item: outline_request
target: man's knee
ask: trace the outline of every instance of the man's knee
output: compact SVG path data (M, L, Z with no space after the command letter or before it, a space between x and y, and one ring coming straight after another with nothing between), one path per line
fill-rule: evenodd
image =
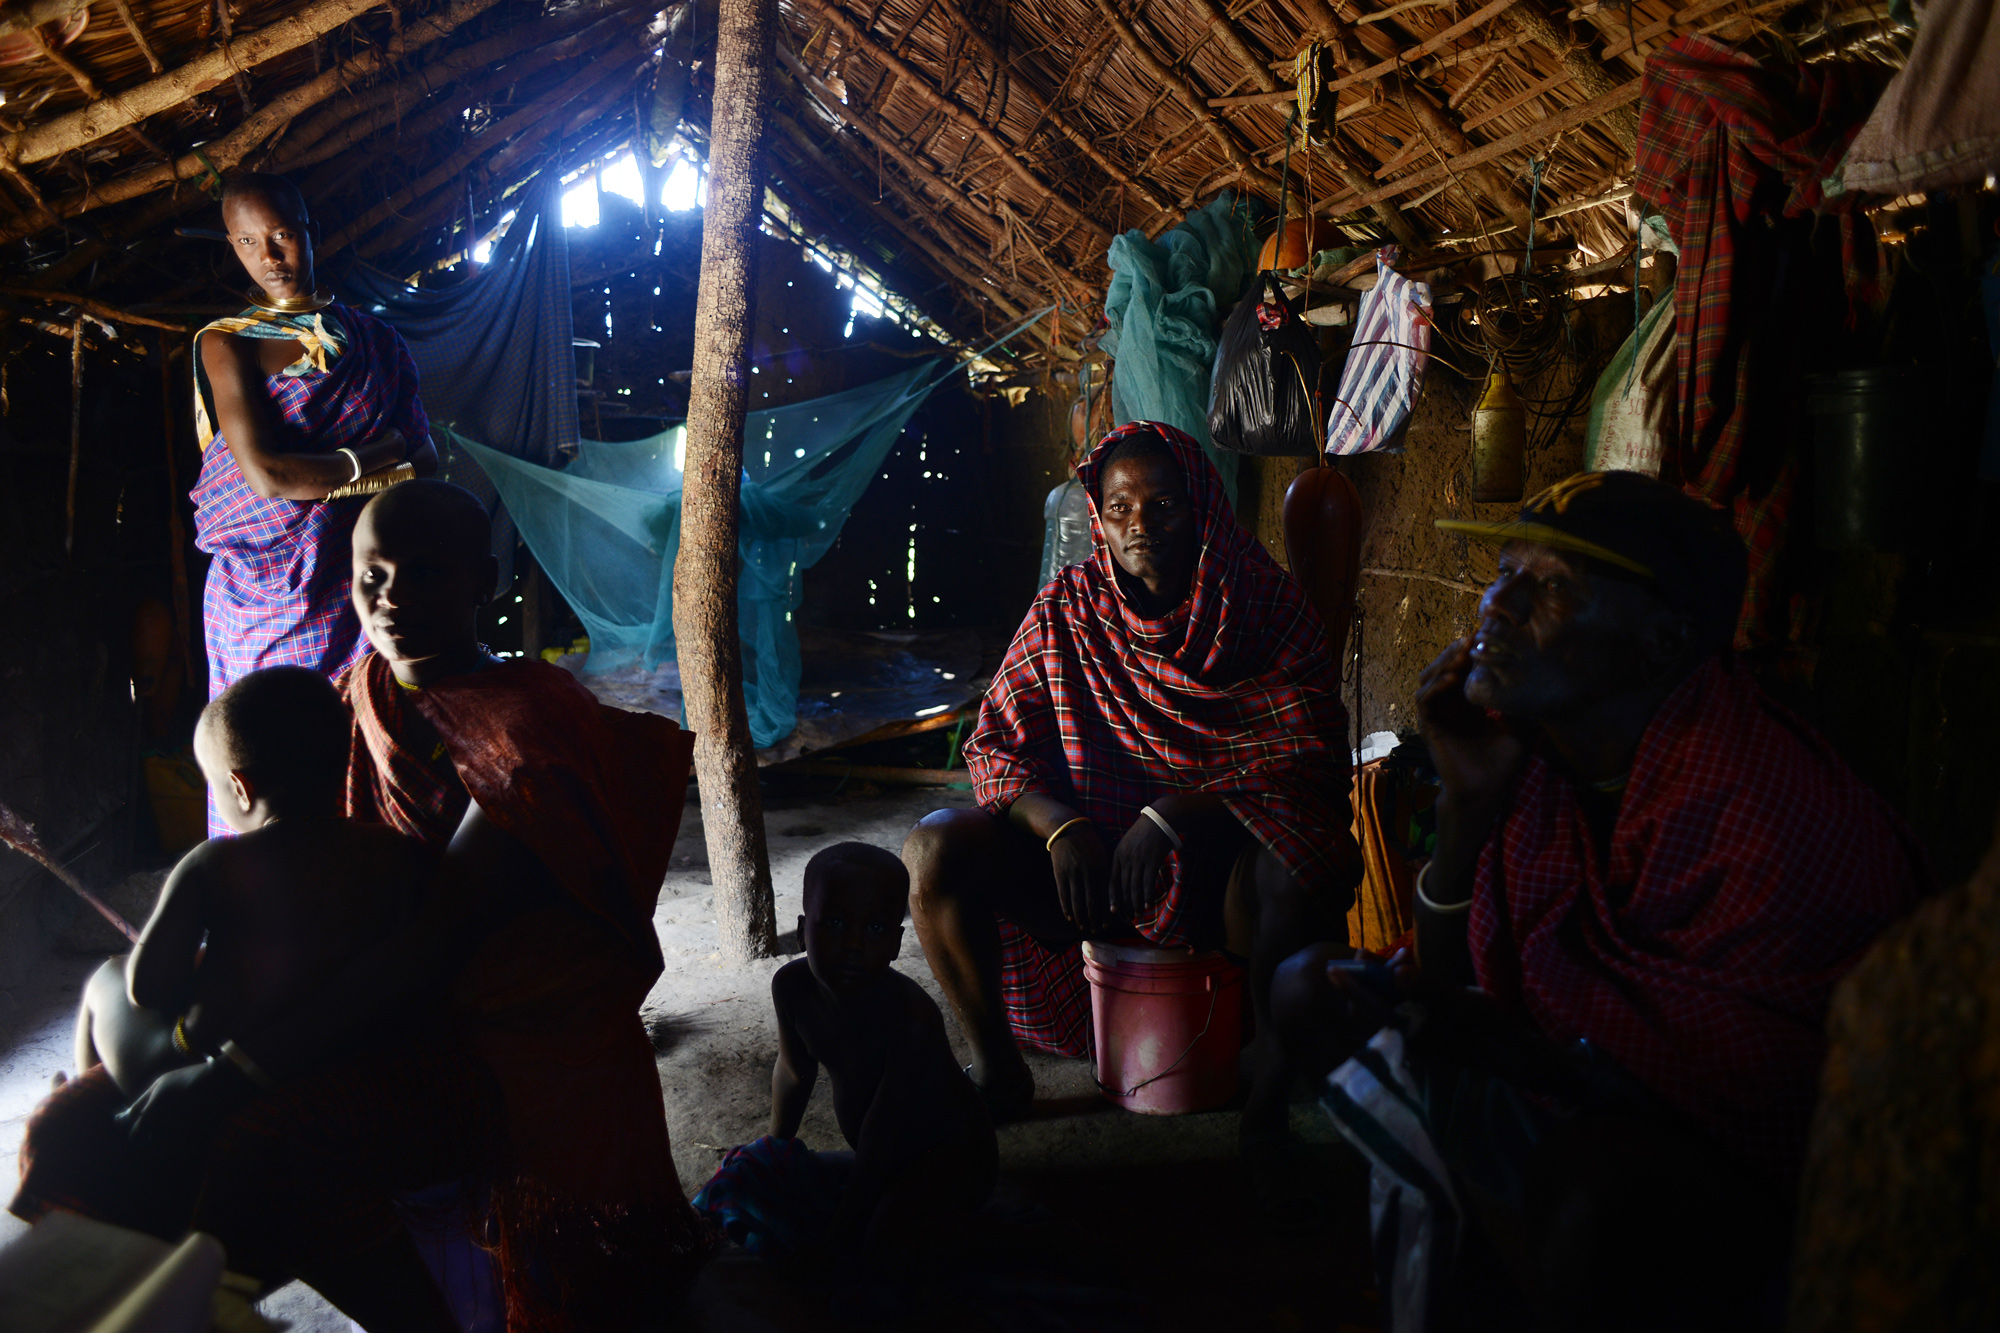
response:
M126 956L118 956L106 960L92 975L86 985L84 993L84 1007L94 1014L102 1014L129 1006L127 995Z
M1281 1034L1298 1034L1316 1029L1324 1024L1337 1002L1336 986L1327 978L1327 963L1349 956L1350 950L1342 943L1322 942L1300 950L1279 964L1273 976L1271 991L1271 1012L1274 1025Z
M912 909L919 912L945 897L954 896L964 888L964 872L968 867L989 863L997 851L996 820L981 809L937 810L920 821L906 838L901 854L910 876Z

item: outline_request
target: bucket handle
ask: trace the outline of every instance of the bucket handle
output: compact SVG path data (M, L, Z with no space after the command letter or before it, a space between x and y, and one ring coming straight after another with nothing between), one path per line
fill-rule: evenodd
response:
M1212 975L1204 979L1211 998L1207 1016L1201 1030L1183 1051L1167 1068L1121 1092L1105 1084L1093 1074L1093 1081L1101 1093L1116 1100L1127 1098L1153 1083L1171 1074L1187 1057L1207 1034L1211 1027L1219 995L1219 989Z

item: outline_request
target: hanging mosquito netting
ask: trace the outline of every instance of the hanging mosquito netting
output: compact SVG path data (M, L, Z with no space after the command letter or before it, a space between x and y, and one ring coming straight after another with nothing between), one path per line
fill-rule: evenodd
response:
M801 598L801 575L831 548L852 508L924 398L958 368L930 360L896 376L842 393L746 415L741 509L739 609L746 701L754 745L765 748L783 739L795 727L801 664L794 615ZM451 447L465 450L490 476L533 554L585 625L591 644L586 676L635 666L649 670L675 658L671 582L678 546L685 426L677 425L660 434L630 442L581 441L579 455L560 471L517 459L450 432Z

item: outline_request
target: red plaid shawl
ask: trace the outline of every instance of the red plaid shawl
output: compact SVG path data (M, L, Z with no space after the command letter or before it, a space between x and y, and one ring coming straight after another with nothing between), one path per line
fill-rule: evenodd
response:
M1348 889L1359 875L1347 795L1346 718L1322 625L1298 586L1236 522L1211 464L1190 436L1159 423L1132 423L1112 432L1077 472L1091 499L1094 549L1089 561L1066 567L1036 599L985 697L977 725L963 748L981 805L998 816L1031 791L1051 794L1088 816L1109 841L1122 836L1148 801L1175 790L1218 793L1234 816L1310 889ZM1161 619L1143 620L1122 599L1096 514L1099 469L1115 441L1142 430L1164 435L1188 480L1202 542L1189 600ZM1089 1053L1090 1012L1078 947L1052 951L1003 921L1003 984L1010 1021L1023 1044L1075 1057ZM1152 915L1134 925L1157 944L1187 943L1189 924L1179 857L1169 857L1167 890Z
M665 718L602 706L567 672L540 662L504 663L414 692L399 687L385 661L371 652L345 678L355 723L348 796L350 817L380 820L436 846L448 842L470 800L537 856L567 903L517 916L479 946L453 988L454 1009L470 1023L474 1046L505 1094L509 1175L494 1191L503 1269L509 1288L510 1328L597 1328L624 1322L663 1278L690 1278L703 1242L673 1168L654 1053L639 1017L639 1006L664 965L651 918L680 820L693 738ZM428 755L408 743L428 730L442 742ZM533 1286L522 1278L530 1261L540 1273Z
M1480 983L1497 998L1522 1005L1542 1030L1558 1038L1587 1037L1674 1106L1774 1173L1797 1171L1824 1049L1823 1028L1830 991L1886 926L1911 906L1926 877L1921 857L1892 813L1817 737L1765 696L1745 668L1710 661L1665 700L1641 741L1610 845L1608 865L1600 861L1573 788L1541 758L1530 762L1505 823L1481 856L1469 933Z
M1742 648L1783 634L1775 580L1798 471L1782 431L1749 430L1752 399L1779 391L1757 355L1769 338L1785 336L1767 313L1783 268L1763 219L1853 209L1852 196L1830 206L1820 187L1867 116L1883 76L1846 65L1813 63L1782 77L1711 37L1685 36L1671 42L1645 62L1635 188L1639 198L1662 212L1680 249L1675 300L1680 392L1678 438L1669 450L1670 469L1689 492L1717 506L1728 504L1750 555L1750 580L1737 634ZM1849 296L1866 295L1873 272L1873 248L1865 219L1849 213L1839 219Z

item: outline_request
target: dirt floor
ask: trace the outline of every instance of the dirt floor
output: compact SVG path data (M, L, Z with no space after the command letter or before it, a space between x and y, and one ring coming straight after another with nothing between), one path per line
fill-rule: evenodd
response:
M1357 1330L1375 1327L1366 1248L1364 1172L1301 1087L1293 1109L1294 1128L1313 1145L1312 1167L1334 1206L1334 1224L1313 1238L1280 1238L1255 1217L1237 1161L1235 1109L1171 1118L1132 1115L1109 1105L1095 1091L1087 1064L1035 1056L1038 1101L1034 1117L1000 1130L1002 1181L987 1218L978 1273L930 1291L832 1290L806 1285L739 1251L728 1251L706 1271L695 1294L692 1327L708 1330L912 1329ZM769 1076L776 1048L768 998L769 978L784 956L737 969L722 966L697 806L689 804L656 916L667 969L646 1002L680 1178L691 1194L707 1180L727 1148L763 1134L769 1114ZM795 954L802 871L812 852L851 838L897 850L911 825L931 808L971 804L963 789L894 789L797 778L768 780L765 798L782 951ZM67 1012L94 958L51 958L30 986L4 999L0 1024L0 1179L11 1179L23 1119L56 1070L70 1063ZM304 1333L345 1333L352 1326L296 1284L267 1300L264 1309ZM801 1136L815 1149L845 1148L823 1089L806 1117ZM912 932L907 931L898 967L938 994Z

